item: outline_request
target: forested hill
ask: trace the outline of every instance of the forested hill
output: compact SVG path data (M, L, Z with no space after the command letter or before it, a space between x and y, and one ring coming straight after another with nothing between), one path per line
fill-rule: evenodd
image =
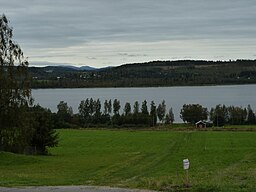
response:
M50 66L41 68L37 67L30 67L29 70L32 78L31 82L32 88L68 88L91 87L140 87L163 86L181 86L204 85L214 85L237 84L252 84L256 83L256 60L217 61L189 60L180 60L176 61L155 61L144 63L127 64L115 67L101 69L79 70L69 66L51 67Z

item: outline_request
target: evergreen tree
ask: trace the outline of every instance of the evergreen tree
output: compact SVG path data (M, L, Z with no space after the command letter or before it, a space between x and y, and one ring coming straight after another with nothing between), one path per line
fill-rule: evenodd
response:
M125 104L124 111L125 116L132 114L131 113L131 104L128 102Z
M112 112L112 103L111 98L108 103L108 114L110 115Z
M59 121L64 122L68 122L70 121L73 114L73 112L72 107L69 107L66 102L62 101L60 101L60 102L57 106L58 111L57 112L57 116Z
M107 114L109 114L108 111L108 102L109 101L105 100L104 105L104 112L105 116Z
M175 119L174 118L174 116L173 109L171 107L169 111L170 122L172 125Z
M96 116L100 116L101 114L101 103L99 99L97 99L94 103L94 111Z
M142 114L148 115L149 114L147 106L147 102L145 99L142 103L142 105L141 110Z
M119 125L120 123L120 116L119 111L121 107L120 104L120 100L119 102L116 98L113 102L113 112L114 114L112 118L111 119L112 126L113 124L115 125Z
M35 129L34 133L32 136L31 144L31 148L30 153L41 154L47 154L47 147L54 147L58 145L58 135L54 129L53 125L54 125L52 117L51 119L52 114L51 111L42 107L38 105L33 107L32 107L30 111L31 111L32 121L33 128Z
M157 117L156 106L154 102L155 101L151 101L150 114L152 121L152 126L155 126L157 122Z
M173 124L174 120L174 115L171 107L168 113L167 113L164 120L165 120L165 124Z
M120 104L120 100L119 102L116 98L113 103L113 109L114 115L119 115L119 111L121 107Z
M248 113L247 118L247 124L255 124L256 123L256 119L255 114L251 108L250 104L249 106L248 104L247 111L247 115Z
M92 117L95 111L95 108L94 105L95 107L94 102L93 98L90 98L89 103L89 113L90 117Z
M166 111L166 105L164 99L160 105L159 103L159 106L157 108L157 114L159 121L163 122L164 120L165 115Z
M111 98L108 102L108 100L105 100L104 105L104 113L106 116L106 114L110 115L112 112L112 103Z
M139 105L138 101L135 101L134 106L133 112L134 114L138 114L139 112Z
M90 116L90 111L89 106L90 108L90 102L88 98L86 100L82 100L80 103L79 108L78 106L79 111L79 115L82 126L83 126L87 123L89 122Z

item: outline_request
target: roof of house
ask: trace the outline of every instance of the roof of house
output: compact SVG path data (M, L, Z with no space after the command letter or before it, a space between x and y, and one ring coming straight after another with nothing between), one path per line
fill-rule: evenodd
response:
M201 120L195 123L196 125L199 124L205 124L207 123Z

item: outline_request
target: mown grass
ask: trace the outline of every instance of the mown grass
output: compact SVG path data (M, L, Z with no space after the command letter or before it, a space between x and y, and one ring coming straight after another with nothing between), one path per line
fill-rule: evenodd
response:
M215 132L209 131L205 132L145 131L119 131L97 130L59 130L61 140L58 147L50 150L51 156L27 156L1 152L0 155L0 186L7 186L40 185L103 185L120 187L141 188L170 191L256 191L256 132ZM185 173L182 166L182 160L188 157L192 165L189 171L190 187L184 187Z

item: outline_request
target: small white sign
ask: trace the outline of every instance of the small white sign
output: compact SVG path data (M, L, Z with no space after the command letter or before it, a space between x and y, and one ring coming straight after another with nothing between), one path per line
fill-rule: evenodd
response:
M184 159L183 162L183 166L184 170L188 170L189 168L189 166L190 164L188 159Z

